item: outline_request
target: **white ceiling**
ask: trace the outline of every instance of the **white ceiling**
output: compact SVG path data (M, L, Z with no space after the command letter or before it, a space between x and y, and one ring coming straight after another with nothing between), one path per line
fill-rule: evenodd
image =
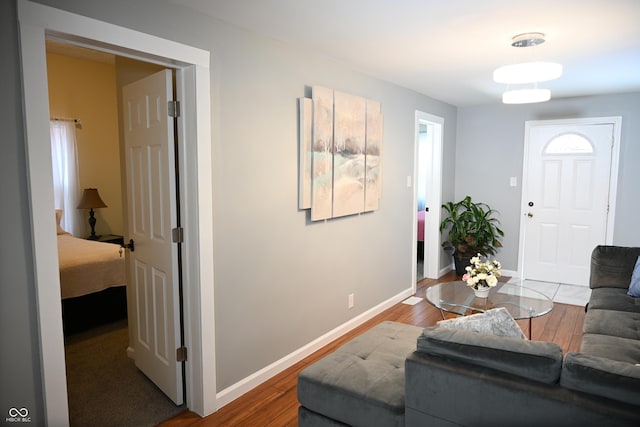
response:
M640 92L640 0L232 0L167 0L174 4L181 5L268 37L325 54L365 73L458 106L498 103L506 86L492 82L493 69L503 65L534 60L547 60L564 64L564 74L559 80L539 84L552 91L552 98L623 92ZM515 48L510 45L513 35L534 31L546 33L546 43L533 48Z

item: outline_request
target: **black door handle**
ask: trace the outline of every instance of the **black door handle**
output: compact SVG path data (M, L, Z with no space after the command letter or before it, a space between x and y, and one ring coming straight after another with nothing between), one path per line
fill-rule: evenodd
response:
M129 249L132 253L133 252L135 251L135 247L134 240L130 238L129 243L126 244L122 244L121 247L125 249Z

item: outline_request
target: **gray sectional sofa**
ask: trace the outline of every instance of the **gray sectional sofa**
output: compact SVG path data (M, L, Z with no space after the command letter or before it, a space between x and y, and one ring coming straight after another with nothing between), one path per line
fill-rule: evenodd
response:
M383 322L302 371L298 379L299 427L342 426L542 426L640 426L640 299L626 295L639 249L599 245L592 253L590 285L592 292L586 313L580 352L564 354L558 344L438 327L420 328L395 322Z

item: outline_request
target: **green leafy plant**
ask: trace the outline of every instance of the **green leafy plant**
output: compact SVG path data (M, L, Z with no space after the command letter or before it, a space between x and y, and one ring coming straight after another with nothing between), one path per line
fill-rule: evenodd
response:
M473 202L470 196L466 196L463 200L456 202L447 202L441 206L447 214L440 224L440 231L448 230L448 240L442 243L443 248L451 253L459 260L480 254L486 257L496 254L496 248L503 247L499 239L505 235L499 227L500 222L495 216L498 212L492 209L486 203Z

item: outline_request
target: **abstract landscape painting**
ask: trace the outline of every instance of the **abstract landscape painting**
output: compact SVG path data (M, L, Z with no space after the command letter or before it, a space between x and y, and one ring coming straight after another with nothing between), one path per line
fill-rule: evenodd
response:
M383 119L379 102L315 85L312 89L312 107L304 99L300 99L300 195L299 206L302 210L311 207L311 220L316 221L373 211L379 208L381 193L381 166ZM311 127L311 144L308 143L308 127ZM309 193L310 203L305 199ZM312 124L307 123L311 116Z

